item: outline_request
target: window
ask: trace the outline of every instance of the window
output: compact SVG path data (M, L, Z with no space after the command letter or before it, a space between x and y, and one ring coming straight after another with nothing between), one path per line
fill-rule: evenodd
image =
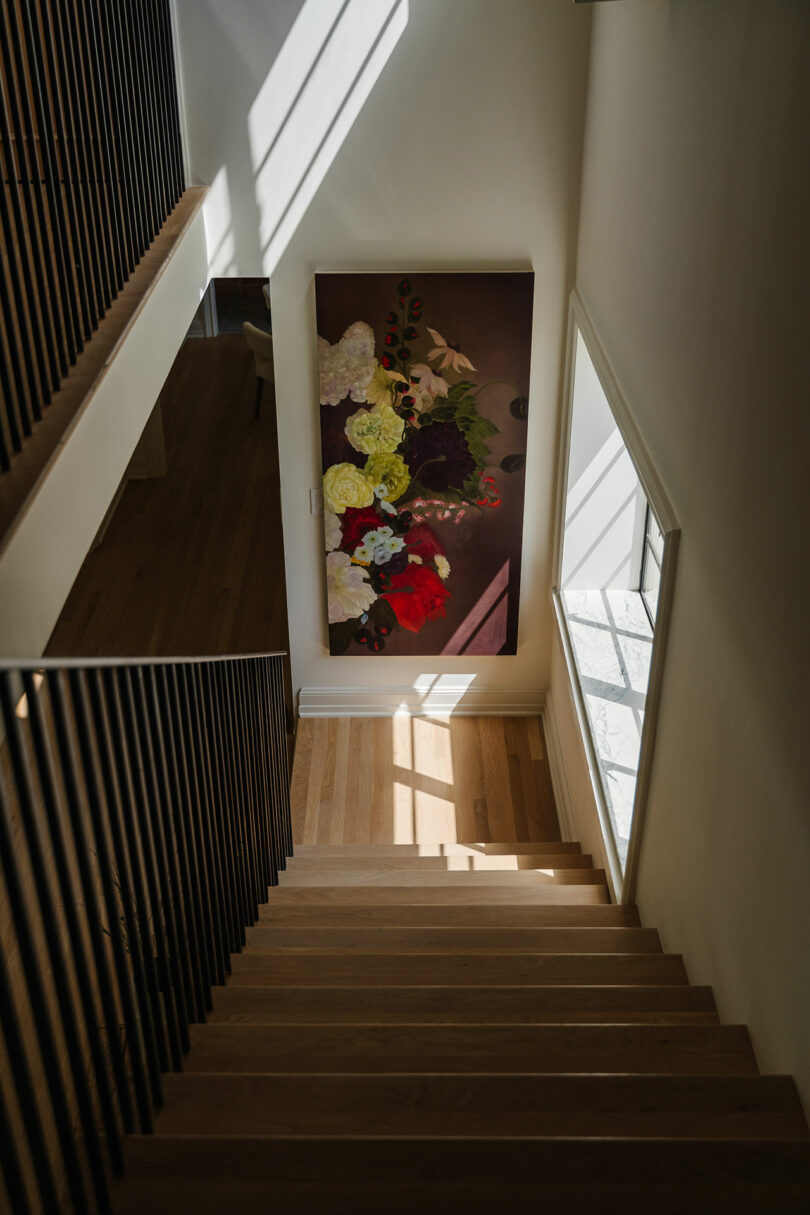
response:
M576 294L572 301L557 550L557 574L554 601L611 869L614 891L628 896L634 876L632 866L649 775L666 624L671 595L677 528L628 409Z

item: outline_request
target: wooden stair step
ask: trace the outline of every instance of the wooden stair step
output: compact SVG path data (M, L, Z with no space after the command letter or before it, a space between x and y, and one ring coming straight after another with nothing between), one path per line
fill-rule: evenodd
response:
M795 1085L790 1077L730 1076L616 1075L422 1074L404 1075L191 1073L167 1076L164 1081L165 1104L157 1123L158 1134L364 1135L511 1136L527 1135L557 1137L582 1136L657 1138L798 1138L808 1135Z
M301 953L248 950L233 960L233 970L229 985L298 986L411 986L458 986L596 984L685 984L687 980L681 955L651 954L505 954L480 952L475 954L412 953L382 954L346 953L335 950Z
M715 1024L719 1022L711 989L680 984L652 986L477 986L473 997L465 987L367 987L355 986L291 987L233 986L215 992L209 1023L274 1024L340 1024L475 1023L682 1023Z
M390 890L412 887L443 887L454 892L463 887L506 887L510 892L517 891L522 887L533 888L559 884L580 885L605 885L604 871L600 869L579 869L488 871L479 872L418 869L405 870L373 867L368 864L342 869L330 864L319 870L298 869L292 861L291 867L279 874L279 890L301 887L383 886Z
M610 902L606 885L576 885L544 884L531 881L529 885L517 886L517 877L530 875L509 874L507 884L492 883L497 874L483 874L483 884L451 884L449 877L466 875L443 875L441 885L434 886L348 885L286 885L273 888L269 893L269 905L273 907L294 906L300 904L370 904L374 905L397 904L450 904L457 906L468 904L512 905L517 904L597 904Z
M531 841L527 842L473 843L373 844L295 844L295 857L394 857L398 856L429 857L441 856L522 855L568 854L573 855L581 853L581 844L574 842L548 841Z
M732 1209L750 1215L794 1215L806 1209L810 1188L810 1151L806 1140L707 1140L409 1138L365 1139L360 1151L356 1139L342 1137L129 1136L126 1147L127 1175L116 1187L115 1215L170 1215L193 1210L196 1215L220 1215L224 1209L244 1215L265 1215L269 1208L304 1215L323 1215L327 1211L351 1211L353 1215L405 1215L416 1210L434 1215L451 1211L488 1215L507 1204L511 1215L533 1215L555 1200L575 1215L595 1210L643 1215L715 1215Z
M580 906L575 904L491 905L464 902L445 904L427 904L409 903L401 905L309 904L302 902L281 906L275 903L276 889L270 895L272 902L261 907L259 923L282 927L360 927L365 926L434 927L636 927L640 925L637 907L602 903Z
M480 854L432 856L321 856L297 855L288 862L287 874L362 876L366 874L436 873L487 872L516 873L526 871L593 870L592 856L580 853L547 853L520 854Z
M661 953L661 945L657 930L640 928L490 927L396 927L386 925L357 927L288 927L267 923L260 923L247 931L247 949L258 952L287 950L385 953L392 952L416 953L420 951L462 953L482 951L520 953Z
M746 1026L575 1025L372 1025L358 1026L209 1024L191 1027L191 1050L186 1060L187 1072L464 1072L586 1072L736 1075L753 1075L757 1069Z

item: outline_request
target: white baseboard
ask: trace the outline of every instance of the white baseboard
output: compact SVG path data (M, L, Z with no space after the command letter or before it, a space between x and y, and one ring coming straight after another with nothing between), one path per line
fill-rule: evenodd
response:
M562 839L571 842L576 841L577 837L569 788L565 773L552 695L550 689L546 693L543 712L543 723L550 777L561 831Z
M412 686L363 688L355 687L302 688L299 694L299 717L341 717L392 716L398 713L411 716L528 716L542 714L546 694L544 689L480 689L442 682L441 686L423 690L416 689Z

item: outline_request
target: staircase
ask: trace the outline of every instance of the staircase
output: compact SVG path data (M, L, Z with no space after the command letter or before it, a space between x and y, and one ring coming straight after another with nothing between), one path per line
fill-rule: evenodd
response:
M117 1215L235 1212L444 1212L539 1211L551 1201L565 1202L567 1211L678 1212L797 1212L810 1209L810 1140L793 1082L786 1076L760 1076L746 1027L720 1024L710 988L690 986L680 956L663 954L656 930L641 927L636 908L611 905L603 875L575 843L301 846L269 896L207 1024L194 1026L184 1073L167 1076L155 1135L127 1139L127 1172L114 1191Z

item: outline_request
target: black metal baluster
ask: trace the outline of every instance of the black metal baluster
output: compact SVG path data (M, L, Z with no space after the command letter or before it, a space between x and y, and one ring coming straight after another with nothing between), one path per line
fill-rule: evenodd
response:
M73 1201L80 1211L89 1203L84 1170L73 1131L73 1120L58 1051L56 1036L28 909L20 880L7 803L4 798L0 813L0 864L5 875L7 894L19 947L19 954L29 996L31 1010L43 1064L49 1079L52 1110L69 1190ZM9 672L0 673L0 701L12 766L17 803L29 850L29 857L41 911L49 964L52 968L76 1097L82 1110L84 1105L80 1089L76 1087L76 1072L82 1070L80 1043L75 1033L75 1020L71 1021L70 997L52 901L34 824L34 807L22 756Z
M124 1132L134 1131L135 1120L124 1053L116 1028L118 1024L118 1011L113 994L114 984L98 902L98 894L90 859L91 853L79 791L77 763L71 740L66 696L58 672L50 669L47 674L62 784L64 789L94 960L103 1013L108 1030L108 1047L113 1069L118 1108Z
M258 689L259 659L251 659L243 668L246 706L249 722L249 735L252 749L257 788L257 824L263 861L263 902L267 897L267 887L277 885L278 875L273 846L270 819L271 799L266 751L263 745L261 712L258 700Z
M30 4L20 5L27 58L27 69L29 88L32 94L37 122L44 183L47 192L51 223L50 234L58 272L57 276L68 363L75 364L77 352L83 348L79 306L72 269L72 254L67 229L63 199L56 170L57 161L53 133L53 121L45 94L43 57L39 29L35 34ZM12 34L19 71L24 62L19 37Z
M114 273L107 216L105 212L104 185L98 147L97 125L93 109L92 86L85 63L87 49L80 37L80 11L85 0L59 0L59 6L64 47L69 56L75 113L80 122L80 142L87 179L89 208L94 224L98 277L103 305L100 311L105 312L110 306L114 288Z
M227 808L237 864L242 905L241 923L243 927L256 922L251 892L248 859L238 778L238 769L228 710L224 663L218 662L211 667L217 699L217 724L220 734L220 762L228 783Z
M203 934L203 915L198 879L196 875L189 832L189 814L187 791L181 785L171 711L168 702L168 686L166 682L166 666L145 668L145 676L152 700L152 713L157 729L158 751L166 812L167 834L171 831L175 839L180 881L180 890L188 943L191 987L194 993L196 1018L197 1022L204 1022L210 997L205 944Z
M68 862L69 849L60 814L53 756L45 726L42 707L32 674L28 672L22 676L27 701L32 739L44 809L52 844L52 849L62 903L62 913L65 918L82 1009L101 1113L103 1118L106 1144L115 1173L123 1173L123 1159L119 1124L102 1041L93 989L91 967L77 912L77 902ZM96 1159L94 1169L103 1171L100 1161Z
M134 105L133 112L137 121L139 144L144 186L144 199L149 220L149 244L159 229L161 221L161 210L158 200L157 177L154 147L152 143L152 133L147 101L144 65L144 52L140 39L134 5L124 2L122 14L119 1L119 10L126 41L126 53L131 71L131 82Z
M262 716L261 737L268 770L269 798L268 812L274 862L276 873L286 869L286 853L281 825L279 796L278 795L278 777L271 740L272 723L271 719L272 711L269 682L268 665L264 658L257 661L257 672L259 680L259 700Z
M172 955L164 900L165 870L159 863L152 825L152 815L145 775L145 766L135 716L130 668L122 667L104 672L104 680L114 717L113 742L117 755L121 754L130 779L128 787L135 797L129 807L133 812L132 818L125 816L127 826L136 818L139 826L139 841L133 841L130 827L128 835L132 855L140 842L150 911L141 924L144 957L148 958L147 970L154 985L153 1007L156 1019L165 1027L172 1066L176 1071L182 1070L185 1013L181 1001L182 994L174 974L176 952ZM161 992L163 996L164 1018L159 1018ZM161 1064L165 1070L169 1065L162 1053ZM158 1039L159 1049L164 1050L162 1037Z
M169 89L168 114L170 118L172 131L172 158L176 199L181 196L185 188L185 176L180 118L180 110L174 47L174 40L170 7L166 0L161 0L158 7L163 36L164 58L166 65Z
M159 1059L148 982L139 929L137 907L133 890L133 859L126 845L122 823L122 801L121 784L124 774L116 770L113 760L114 753L110 738L108 715L105 711L100 673L96 670L87 673L86 679L107 810L107 818L115 863L118 875L124 922L138 1006L142 1039L152 1099L158 1105L162 1099ZM143 1129L152 1131L151 1108L148 1123Z
M86 230L80 217L81 195L76 186L78 175L74 143L71 138L69 126L70 100L60 86L53 26L53 4L45 0L40 0L40 16L46 65L51 98L51 111L56 131L56 139L61 148L61 175L71 232L75 269L82 321L82 336L87 341L97 322L92 299L92 291L88 281L90 255Z
M164 150L163 117L160 101L160 84L158 66L158 50L153 37L153 25L150 20L149 11L152 5L136 5L135 16L144 53L143 63L148 109L148 118L151 130L156 167L156 176L161 214L164 219L172 210L172 200L167 161Z
M137 182L134 176L134 160L131 143L129 106L127 105L120 59L122 47L116 35L112 6L108 0L94 0L97 25L102 42L113 134L114 159L116 164L115 177L118 187L123 213L127 271L131 273L144 246L139 231L139 220L137 200Z
M190 1013L193 995L189 971L188 951L179 892L179 881L173 839L167 837L164 825L163 807L158 784L154 736L147 709L148 700L142 668L132 668L127 671L138 732L153 842L155 847L159 881L169 942L169 952L183 1051L190 1049L189 1029Z
M218 826L218 834L222 844L222 861L223 881L227 890L230 931L229 940L229 952L240 952L245 939L242 898L238 864L230 819L229 804L230 795L226 777L222 770L213 664L194 668L199 700L199 707L203 721L211 783L211 804Z
M286 851L288 858L293 856L292 824L290 808L289 754L287 740L287 720L284 687L283 656L274 656L271 660L271 668L274 673L273 685L275 693L276 712L275 717L275 732L278 755L278 768L280 779L280 791L283 827L286 841Z
M12 81L8 78L8 104L5 90L0 86L0 138L2 142L16 237L12 232L5 209L6 192L2 190L2 205L4 209L4 224L9 248L9 267L13 276L17 263L16 255L19 250L25 295L15 286L18 310L24 299L29 311L30 332L37 361L37 387L31 385L30 399L20 398L18 402L24 435L31 435L31 417L41 418L41 403L49 403L51 399L51 385L56 383L57 359L53 337L48 327L37 323L35 311L38 307L41 316L47 320L47 292L42 265L36 255L36 247L31 237L30 255L26 241L29 236L30 192L19 140L15 141L12 126L13 117L9 107L13 94ZM6 53L3 49L3 69L7 74ZM18 170L14 146L20 155ZM24 343L24 352L31 349Z
M0 21L0 39L6 62L6 78L12 115L17 129L19 160L31 203L29 236L30 244L44 267L47 286L47 302L51 315L53 349L56 353L56 365L51 367L53 374L52 387L57 389L61 374L67 374L69 360L68 353L67 328L57 304L60 293L47 239L50 223L36 149L36 137L26 89L27 70L23 58L18 24L15 18L6 25L5 34ZM17 91L13 85L12 60L17 77ZM47 311L42 318L47 324Z
M209 983L224 983L224 958L223 953L225 937L223 926L224 900L218 884L214 860L217 848L213 835L209 804L200 766L202 735L193 712L188 686L188 665L172 667L171 674L175 712L175 732L182 750L182 760L189 788L190 805L195 809L191 816L191 822L207 943Z
M33 1215L26 1186L16 1141L8 1107L2 1085L0 1085L0 1164L2 1168L2 1179L13 1215ZM0 1026L5 1024L4 1011L0 997Z
M221 663L225 696L224 707L230 739L231 753L230 759L238 795L238 825L244 851L246 877L251 918L249 922L253 925L258 917L258 885L255 864L255 848L251 837L248 797L246 782L246 769L243 759L235 703L232 663Z
M9 981L7 965L0 966L0 1018L24 1132L31 1159L37 1161L34 1173L45 1215L60 1215L63 1208L58 1196L52 1161L48 1149L42 1119L16 1005ZM16 866L16 857L13 852L8 857L3 845L9 833L7 814L7 796L0 774L0 866L5 874L7 863Z
M72 19L61 0L51 0L50 8L51 22L54 39L54 51L68 133L69 161L72 179L76 186L78 204L83 228L86 253L88 300L92 324L94 329L105 312L105 293L101 260L101 239L97 209L93 206L92 187L92 171L89 161L84 135L87 129L79 92L79 77L69 33Z
M110 99L106 85L105 65L100 52L100 37L91 0L86 0L79 7L82 17L84 37L85 62L92 86L90 91L96 126L96 135L99 145L99 163L102 170L102 191L109 235L108 250L111 258L112 296L117 295L126 279L127 272L123 241L124 222L121 210L121 202L114 170L110 142Z
M266 897L266 884L262 877L263 867L256 818L257 814L255 781L249 740L245 700L242 677L243 661L228 662L231 681L231 704L234 715L240 768L242 776L246 810L246 827L252 865L254 895L258 906Z
M122 8L122 0L109 0L109 12L111 28L114 32L115 44L118 48L118 64L123 83L122 95L128 102L125 113L129 141L130 157L134 172L133 196L137 203L138 222L137 227L139 237L137 255L141 256L149 246L155 231L145 145L142 108L138 92L135 61L131 47L126 5Z

